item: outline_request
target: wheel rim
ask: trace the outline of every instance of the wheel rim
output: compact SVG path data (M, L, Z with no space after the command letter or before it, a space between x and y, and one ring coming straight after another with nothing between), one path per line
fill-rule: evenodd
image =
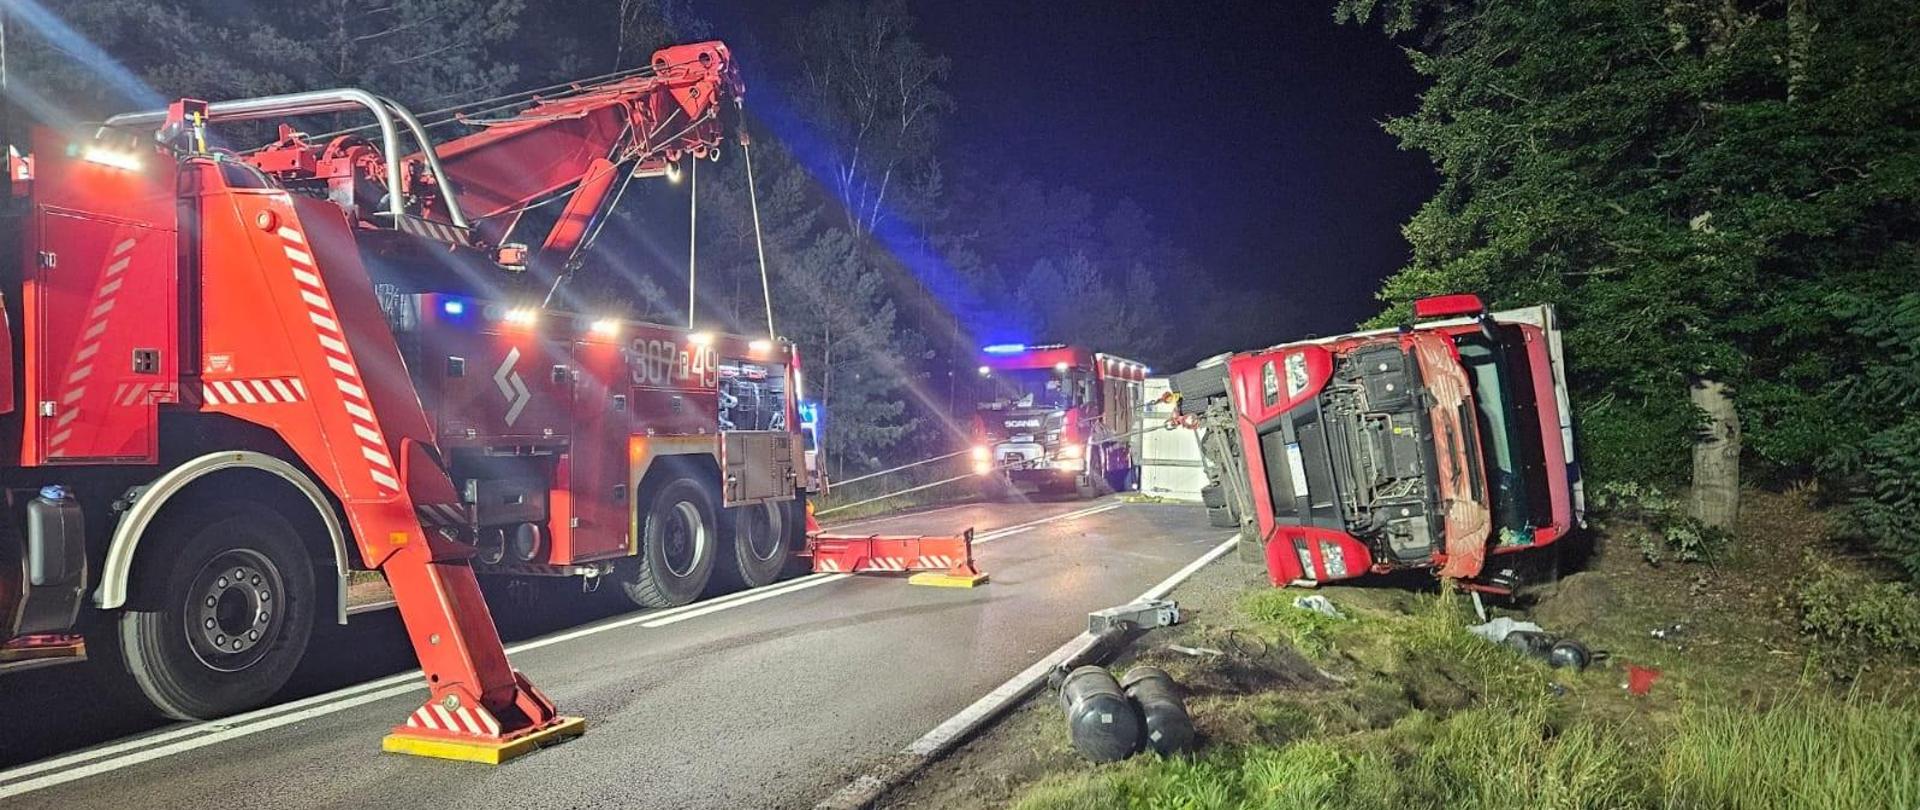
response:
M745 533L749 553L758 561L767 561L772 559L781 551L782 541L777 526L775 511L778 507L771 504L764 504L759 506L747 508L741 516L741 524L739 530Z
M676 577L685 577L691 574L704 553L708 541L706 525L697 506L690 501L678 501L669 512L663 528L663 562L669 573Z
M283 625L281 601L286 587L278 567L262 553L243 548L224 551L210 559L191 580L184 612L187 638L194 655L208 668L224 672L238 672L257 664L270 650Z

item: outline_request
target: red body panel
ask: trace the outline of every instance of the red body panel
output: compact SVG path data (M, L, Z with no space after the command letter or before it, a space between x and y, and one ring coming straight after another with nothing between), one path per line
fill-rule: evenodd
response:
M1270 496L1272 488L1262 456L1258 429L1320 394L1329 382L1335 356L1374 342L1393 340L1413 350L1429 383L1447 388L1446 403L1437 403L1430 412L1438 434L1448 434L1440 427L1458 421L1453 414L1454 405L1472 405L1472 394L1460 369L1452 338L1479 330L1475 323L1419 328L1403 335L1376 334L1283 345L1229 357L1229 393L1240 428L1238 434L1247 467L1257 525L1272 583L1282 585L1301 580L1325 582L1398 567L1389 561L1375 560L1367 542L1344 532L1277 521ZM1454 460L1435 472L1446 502L1452 505L1446 526L1448 550L1436 551L1431 563L1448 576L1471 577L1479 573L1484 556L1541 547L1566 535L1573 523L1569 480L1562 475L1546 475L1553 518L1549 525L1536 527L1531 544L1518 545L1489 544L1488 493L1470 491L1466 465L1479 465L1478 450L1457 437L1436 439L1438 455ZM1534 398L1539 414L1543 470L1567 470L1545 333L1532 324L1515 324L1526 337ZM1307 375L1297 391L1288 383L1284 363L1290 355L1301 355ZM1336 577L1326 568L1325 551L1336 548L1343 556L1345 574ZM1466 308L1478 302L1465 295L1432 306Z
M38 172L62 178L58 184L39 184L22 266L24 355L28 358L24 389L28 408L20 462L25 465L116 462L151 463L157 458L157 404L175 401L178 355L175 201L171 165L152 166L140 172L69 157L64 143L42 132L36 142Z
M782 368L792 360L785 345L629 322L592 329L573 315L503 318L510 304L472 300L464 322L430 290L494 285L474 278L525 249L501 244L525 205L571 190L575 196L540 243L551 265L577 250L626 179L688 156L707 157L724 134L743 88L725 45L711 42L659 50L649 72L567 90L424 154L400 159L392 132L312 144L283 124L278 142L240 157L207 151L207 128L227 123L366 109L405 120L391 104L357 91L328 91L212 104L191 99L110 119L89 146L38 136L33 159L9 160L11 191L32 206L21 269L19 393L25 406L16 468L75 467L13 476L12 489L71 483L93 505L165 470L132 470L184 452L263 470L305 467L283 474L325 511L337 507L360 564L385 573L433 694L400 731L415 735L500 741L554 726L553 705L509 666L473 573L479 510L462 490L493 486L514 529L534 524L551 540L539 562L565 566L633 553L634 493L658 453L698 456L675 470L750 468L761 501L793 497L791 482L778 433L797 431L791 390L755 387L757 442L742 441L731 468L720 460L720 362L737 357ZM524 491L546 499L530 517L512 517ZM122 521L132 535L107 539L120 554L147 529ZM0 413L13 409L16 379L0 380ZM184 429L161 455L161 417ZM138 578L166 571L142 548ZM452 199L483 229L460 229ZM478 462L455 487L456 459ZM115 466L90 479L78 465Z

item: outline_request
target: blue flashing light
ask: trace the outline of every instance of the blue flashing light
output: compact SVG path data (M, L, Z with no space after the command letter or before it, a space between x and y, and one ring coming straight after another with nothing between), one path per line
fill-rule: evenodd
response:
M451 316L459 316L464 314L466 308L464 302L459 300L450 299L443 301L442 309L445 314Z
M1017 354L1025 352L1027 348L1025 344L1015 343L1008 343L1004 344L994 344L983 347L982 351L988 354L1001 355L1008 355Z

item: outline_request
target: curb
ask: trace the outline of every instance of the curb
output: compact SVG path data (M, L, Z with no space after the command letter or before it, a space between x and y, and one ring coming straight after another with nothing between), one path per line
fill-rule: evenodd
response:
M1084 632L1049 653L906 747L815 805L815 810L864 810L887 793L896 788L957 747L959 743L994 720L1044 685L1050 673L1057 667L1072 667L1089 663L1122 635L1116 628L1100 635ZM1161 598L1202 568L1228 553L1237 541L1236 533L1134 600L1141 601Z

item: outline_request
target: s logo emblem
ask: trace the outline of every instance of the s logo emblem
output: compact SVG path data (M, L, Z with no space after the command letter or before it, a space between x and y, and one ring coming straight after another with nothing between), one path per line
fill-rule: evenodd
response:
M530 393L523 380L514 368L520 356L517 347L513 347L492 377L508 404L505 420L509 426L513 425L531 398Z

